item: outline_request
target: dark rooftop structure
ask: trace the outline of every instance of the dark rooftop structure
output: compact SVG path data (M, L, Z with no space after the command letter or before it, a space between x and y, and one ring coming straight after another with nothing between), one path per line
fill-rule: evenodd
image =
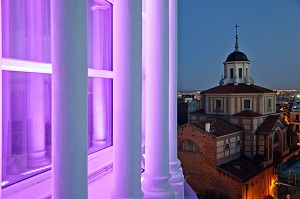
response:
M204 109L201 109L194 111L189 114L193 115L202 115L206 114L206 113Z
M243 52L237 50L235 51L228 55L228 56L225 62L238 61L249 61L247 57Z
M259 134L269 134L272 130L277 121L280 117L280 115L270 115L258 128L256 132Z
M210 127L211 131L209 133L217 137L233 133L242 131L242 128L239 127L229 123L226 121L216 118L214 119L208 119L204 121L189 123L192 125L204 131L205 131L205 123L210 123Z
M254 117L258 117L263 115L257 113L250 110L245 110L243 111L242 111L233 115L233 116L240 117L252 117L250 118Z
M259 173L263 171L263 168L259 166L254 162L245 157L240 157L236 159L222 165L218 166L218 169L233 177L242 182L244 182L250 179L255 176Z

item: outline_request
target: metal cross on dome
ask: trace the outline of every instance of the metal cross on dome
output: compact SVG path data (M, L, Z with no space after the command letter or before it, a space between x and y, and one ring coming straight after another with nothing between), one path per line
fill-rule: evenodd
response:
M240 27L236 24L235 26L236 30L236 35L238 35L238 27Z
M235 26L236 30L236 34L235 39L236 37L235 48L237 52L239 47L238 44L238 32L237 31L239 26L236 24Z

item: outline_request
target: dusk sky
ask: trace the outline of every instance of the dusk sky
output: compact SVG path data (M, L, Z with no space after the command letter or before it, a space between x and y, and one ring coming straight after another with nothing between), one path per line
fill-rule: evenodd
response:
M231 0L178 0L178 91L193 90L204 90L219 85L219 81L223 72L223 63L229 54L234 51L235 37L235 24L239 25L238 33L239 37L239 50L245 53L251 62L251 75L255 81L255 84L272 89L300 89L300 0L253 0L249 1Z

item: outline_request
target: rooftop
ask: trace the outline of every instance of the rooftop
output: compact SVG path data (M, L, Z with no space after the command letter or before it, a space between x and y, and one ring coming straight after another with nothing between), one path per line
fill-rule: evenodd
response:
M233 115L233 116L240 117L258 117L263 115L257 113L250 110L245 110L243 111L242 111Z
M235 51L228 55L228 56L225 62L238 61L246 61L250 62L249 61L247 57L243 52L237 50Z
M280 117L280 115L270 115L258 128L256 132L259 134L269 134L272 130L274 126Z
M225 93L229 94L238 93L275 93L277 92L263 87L262 87L252 84L248 85L243 83L241 84L236 85L232 84L220 85L210 89L206 90L200 93L209 94L214 94Z
M254 162L250 160L245 157L240 157L236 159L222 165L218 166L218 169L235 178L240 181L244 182L250 179L255 176L262 171L263 171L263 168L259 166Z
M216 118L214 119L208 119L203 121L190 123L192 125L204 131L205 131L205 123L210 123L210 127L211 131L208 133L210 133L215 136L218 137L233 133L237 132L242 131L242 128L239 127L231 124L223 120Z
M204 109L200 109L195 111L194 111L189 114L193 115L205 115L206 114Z

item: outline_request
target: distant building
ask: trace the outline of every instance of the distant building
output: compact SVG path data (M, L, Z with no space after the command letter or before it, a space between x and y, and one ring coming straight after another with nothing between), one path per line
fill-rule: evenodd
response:
M191 123L180 126L178 130L179 141L179 147L178 156L181 161L185 176L188 176L187 180L194 190L198 192L206 190L212 189L219 193L225 193L233 199L246 199L247 194L249 198L256 193L266 195L272 192L274 180L269 181L273 176L273 168L269 166L266 170L254 161L247 158L243 157L242 152L243 148L242 144L243 136L243 129L235 126L227 122L220 119L217 119L213 121L211 119L197 123ZM210 130L205 131L205 122L211 122Z
M200 109L200 105L201 101L199 100L200 98L199 96L200 92L180 92L178 93L177 104L177 119L178 125L186 124L187 123L191 121L190 118L190 113Z
M300 133L300 104L299 100L295 100L297 101L294 101L292 106L289 112L290 114L290 121L292 125L293 123L293 132L297 132Z
M235 51L230 54L224 63L224 74L219 83L220 85L202 92L202 109L191 113L191 123L184 125L178 127L178 142L179 150L178 154L185 174L189 176L187 180L193 189L198 192L204 191L206 189L213 189L218 192L227 194L233 199L259 199L265 195L274 195L276 175L278 165L290 152L298 149L293 140L294 134L292 134L290 126L286 123L283 117L283 112L276 112L276 91L271 90L254 84L254 80L250 75L250 62L245 54L239 50L238 41L238 35L236 35Z

